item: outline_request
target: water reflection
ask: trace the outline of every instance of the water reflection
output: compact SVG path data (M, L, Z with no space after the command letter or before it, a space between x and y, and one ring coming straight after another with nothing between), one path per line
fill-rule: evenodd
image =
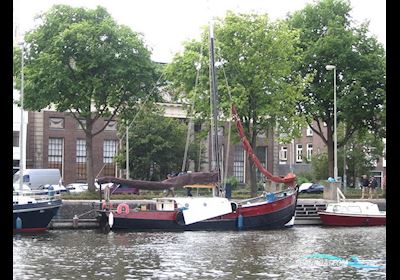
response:
M367 277L378 279L386 279L386 227L352 228L333 228L297 226L286 230L270 231L216 232L112 232L104 234L94 230L71 230L53 231L40 235L14 235L14 279L150 279L210 279L214 278L225 279L361 279ZM317 259L308 259L303 256L314 253L329 254L347 259L351 256L356 256L363 262L384 267L379 269L362 269L348 266L343 263Z

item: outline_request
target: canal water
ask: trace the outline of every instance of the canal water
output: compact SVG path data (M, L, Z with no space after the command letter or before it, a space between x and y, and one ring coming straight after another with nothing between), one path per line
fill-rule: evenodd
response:
M203 231L187 232L113 232L105 234L97 230L51 230L42 234L18 234L13 236L13 279L160 279L315 279L386 279L386 227L360 227L350 228L342 227L328 228L320 226L296 226L285 230L267 231L246 231L238 232L232 231L210 232ZM348 262L353 257L353 262Z

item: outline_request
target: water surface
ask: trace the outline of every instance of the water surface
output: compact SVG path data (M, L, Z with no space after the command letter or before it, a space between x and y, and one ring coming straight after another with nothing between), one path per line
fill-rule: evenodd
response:
M342 227L328 228L320 226L296 226L290 229L262 231L232 231L210 232L206 231L184 232L111 232L104 234L97 230L51 230L43 234L19 234L13 236L13 279L212 279L216 278L221 279L386 279L386 227L364 227L348 228ZM380 267L373 269L349 267L346 262L326 259L306 258L306 256L315 253L332 255L345 259L356 256L361 263Z

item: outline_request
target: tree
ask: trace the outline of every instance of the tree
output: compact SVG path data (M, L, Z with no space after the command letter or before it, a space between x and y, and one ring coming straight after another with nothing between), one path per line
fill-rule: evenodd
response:
M135 120L129 128L129 168L131 177L144 180L155 180L157 181L166 179L166 175L172 171L180 172L185 148L187 125L176 119L165 117L163 115L163 111L154 104L148 104L142 106L140 111L130 115L130 120ZM126 159L124 150L118 157L118 161L121 165ZM121 124L120 129L120 133L125 133L127 127ZM193 149L190 149L189 158L193 157Z
M229 116L232 102L236 106L246 131L250 143L255 151L257 135L275 127L280 132L286 132L290 135L298 133L303 118L296 113L296 103L301 96L305 81L292 73L293 62L297 59L295 43L298 38L298 31L289 30L283 21L271 22L266 15L244 14L237 15L229 11L224 19L218 19L215 24L216 61L218 81L219 105L223 116ZM176 55L173 61L167 68L170 84L178 93L183 93L190 100L190 104L194 104L195 112L204 119L208 119L210 110L209 103L209 89L208 60L208 31L203 31L201 42L193 40L186 43L183 54ZM250 169L251 193L255 194L257 190L255 166L249 158ZM200 68L197 89L195 89L196 74L195 67Z
M336 145L339 148L346 144L357 132L367 130L382 138L384 137L386 125L385 119L386 95L386 75L385 52L382 45L378 43L375 37L368 35L368 23L353 27L349 13L351 9L348 1L338 0L322 0L313 5L309 4L303 10L296 12L288 18L288 22L292 29L300 31L300 41L299 48L302 59L297 68L301 75L314 74L313 80L306 88L303 95L307 97L307 102L300 102L298 107L300 113L308 116L308 124L315 133L319 135L328 148L329 176L333 177L334 159L334 147L333 138L334 132L333 87L333 72L325 70L326 65L335 65L337 72L337 128L341 123L345 128L345 132ZM323 132L323 121L327 126L327 136ZM317 125L311 125L315 120Z
M150 54L145 45L141 35L122 25L118 25L104 8L98 7L93 10L62 5L56 5L41 16L42 24L25 36L26 46L25 66L24 71L25 78L24 107L30 110L40 110L51 105L61 112L69 112L83 128L86 136L87 162L87 177L89 189L94 191L94 178L92 154L92 139L104 130L109 121L117 116L123 120L125 110L135 105L137 101L144 98L154 86L155 76L154 66L150 58ZM107 120L99 131L93 131L93 124L101 119ZM15 61L14 74L19 73ZM14 56L17 62L18 52Z

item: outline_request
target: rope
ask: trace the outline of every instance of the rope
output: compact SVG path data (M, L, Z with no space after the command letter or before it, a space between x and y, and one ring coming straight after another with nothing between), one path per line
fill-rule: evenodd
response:
M184 157L181 170L183 173L185 170L188 150L190 137L190 130L193 122L191 118L189 118L189 121L188 125L186 142L185 146ZM197 66L196 64L196 76L194 90L194 98L196 97L198 81L199 79L199 75L201 67L201 63L203 50L203 46L201 43L199 62ZM188 112L188 118L190 113L192 113L194 109L194 100L191 106L190 112Z

